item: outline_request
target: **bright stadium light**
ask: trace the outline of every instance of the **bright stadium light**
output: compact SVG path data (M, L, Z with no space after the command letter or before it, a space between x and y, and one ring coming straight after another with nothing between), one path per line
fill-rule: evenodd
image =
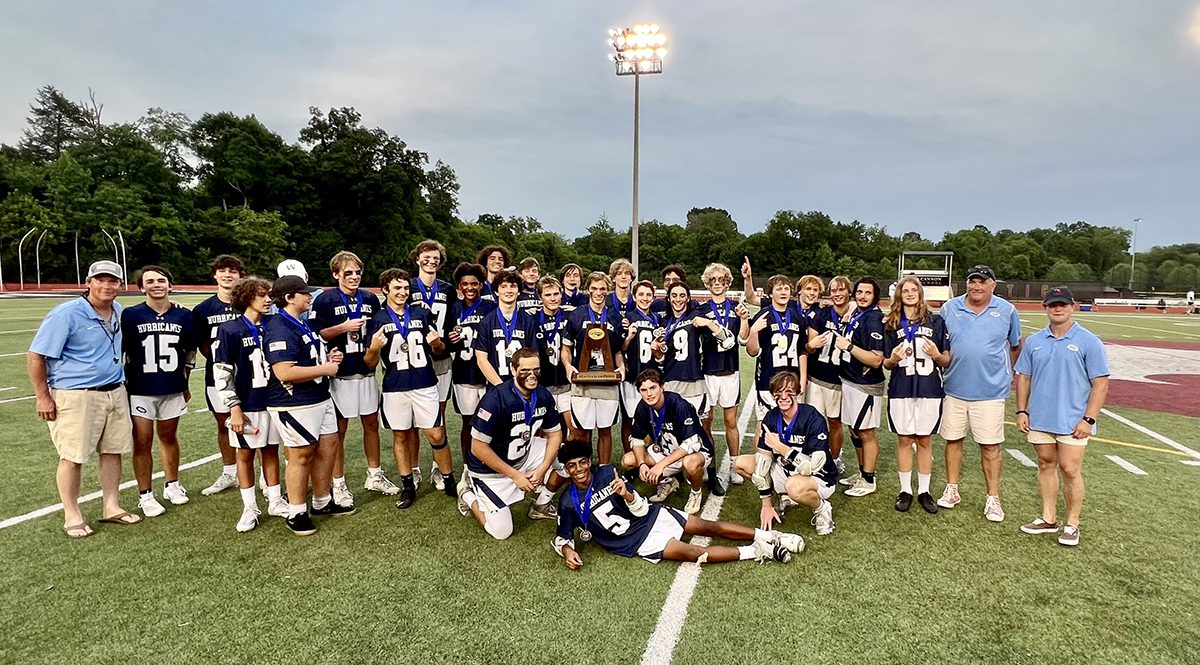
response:
M634 110L632 222L631 228L632 252L631 258L636 275L639 267L638 205L639 131L640 75L662 74L662 59L667 53L666 45L667 37L657 24L639 24L618 30L610 30L608 43L615 51L608 56L614 63L617 76L633 76L635 81Z

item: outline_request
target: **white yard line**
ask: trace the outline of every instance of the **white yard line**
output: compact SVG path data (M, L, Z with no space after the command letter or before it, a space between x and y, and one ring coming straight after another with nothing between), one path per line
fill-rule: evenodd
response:
M34 399L35 397L34 395L30 395L21 397L11 398L0 400L0 404L4 404Z
M688 607L701 571L701 565L696 563L681 563L665 601L656 625L640 661L642 665L667 665L671 662L674 650L679 640L688 612ZM717 497L710 494L700 514L701 518L713 520L717 518L723 505L724 497ZM753 408L752 400L747 400L743 405L743 410L738 420L739 434L744 433L748 425ZM710 538L696 536L690 542L696 546L707 546ZM718 464L717 469L722 468L722 464Z
M1159 441L1195 458L1200 461L1200 452L1196 451L1165 436L1147 428L1113 412L1106 408L1102 408L1101 413Z
M6 387L0 388L0 392L3 392L17 389L17 387L13 386L11 387Z
M1200 460L1180 460L1181 463L1186 465L1193 466L1200 466Z
M1150 328L1107 321L1096 321L1098 324L1125 328L1152 333L1156 333L1167 332L1159 328ZM1200 334L1182 332L1178 331L1170 331L1175 335L1183 336L1191 338L1200 339Z
M22 357L27 356L27 352L17 352L13 353L0 354L0 358L5 358L21 356Z
M1119 456L1110 454L1104 456L1109 460L1126 470L1135 475L1143 476L1148 475L1145 471L1136 466Z
M0 335L11 334L17 334L24 333L37 332L36 328L32 329L13 330L5 331L0 331Z
M1022 451L1011 448L1004 449L1015 459L1021 463L1024 466L1033 468L1037 468L1037 463L1024 454Z

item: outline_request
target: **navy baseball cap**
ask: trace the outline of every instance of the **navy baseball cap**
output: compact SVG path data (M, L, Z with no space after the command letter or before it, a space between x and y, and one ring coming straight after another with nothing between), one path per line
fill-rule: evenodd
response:
M294 275L286 275L279 278L273 283L269 294L271 298L275 298L298 293L311 293L320 290L316 287L309 286L301 277Z
M1074 304L1073 294L1068 286L1057 286L1048 290L1044 297L1043 305L1048 306L1054 304Z

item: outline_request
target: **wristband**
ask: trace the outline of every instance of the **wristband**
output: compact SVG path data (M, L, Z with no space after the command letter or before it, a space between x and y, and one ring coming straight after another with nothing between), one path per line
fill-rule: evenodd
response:
M1029 415L1029 411L1022 409L1015 411L1015 415L1019 415L1023 414L1027 416Z
M1089 425L1095 425L1096 423L1096 419L1089 417L1085 415L1082 419L1085 422Z

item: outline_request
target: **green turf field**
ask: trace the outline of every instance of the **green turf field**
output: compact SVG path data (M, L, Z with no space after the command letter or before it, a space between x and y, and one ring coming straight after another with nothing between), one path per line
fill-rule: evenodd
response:
M59 512L0 529L0 556L9 561L0 592L0 662L371 662L640 663L680 566L623 559L584 545L585 569L573 574L549 547L553 525L519 518L512 539L496 543L454 509L453 500L424 486L413 509L399 513L389 499L357 489L358 514L318 521L320 532L311 538L294 538L276 517L246 535L233 531L242 503L233 490L208 498L198 492L219 473L219 463L209 462L181 472L193 502L132 528L97 524L99 502L83 504L98 534L73 542L62 535ZM671 659L680 663L904 662L1161 663L1200 662L1200 467L1182 464L1191 457L1106 415L1085 459L1087 491L1079 548L1061 548L1051 536L1027 536L1017 528L1039 512L1035 473L1006 452L1001 490L1008 519L999 525L985 521L978 455L968 443L959 508L936 515L895 513L894 436L882 430L878 493L862 499L834 497L836 532L818 539L801 508L786 515L784 528L803 534L809 548L790 564L704 566ZM34 414L23 355L42 316L57 300L0 300L0 420L4 425L0 520L57 503L52 475L55 457L45 425ZM1200 342L1200 317L1088 313L1078 318L1104 338ZM204 409L199 372L193 380L193 408L180 425L184 463L214 454L214 423ZM1200 449L1198 419L1112 406L1112 411L1189 448ZM757 494L749 483L731 490L719 516L752 524L757 518ZM364 469L358 429L352 427L346 453L351 489L361 488ZM940 440L935 436L934 495L944 482ZM1045 325L1042 313L1022 313L1027 332ZM1115 454L1147 473L1137 476L1105 458ZM1010 426L1008 448L1034 454ZM96 489L94 461L85 472L85 493ZM451 414L449 440L457 442L458 418ZM124 507L135 508L135 490L123 492ZM687 494L678 492L670 502L680 507Z

